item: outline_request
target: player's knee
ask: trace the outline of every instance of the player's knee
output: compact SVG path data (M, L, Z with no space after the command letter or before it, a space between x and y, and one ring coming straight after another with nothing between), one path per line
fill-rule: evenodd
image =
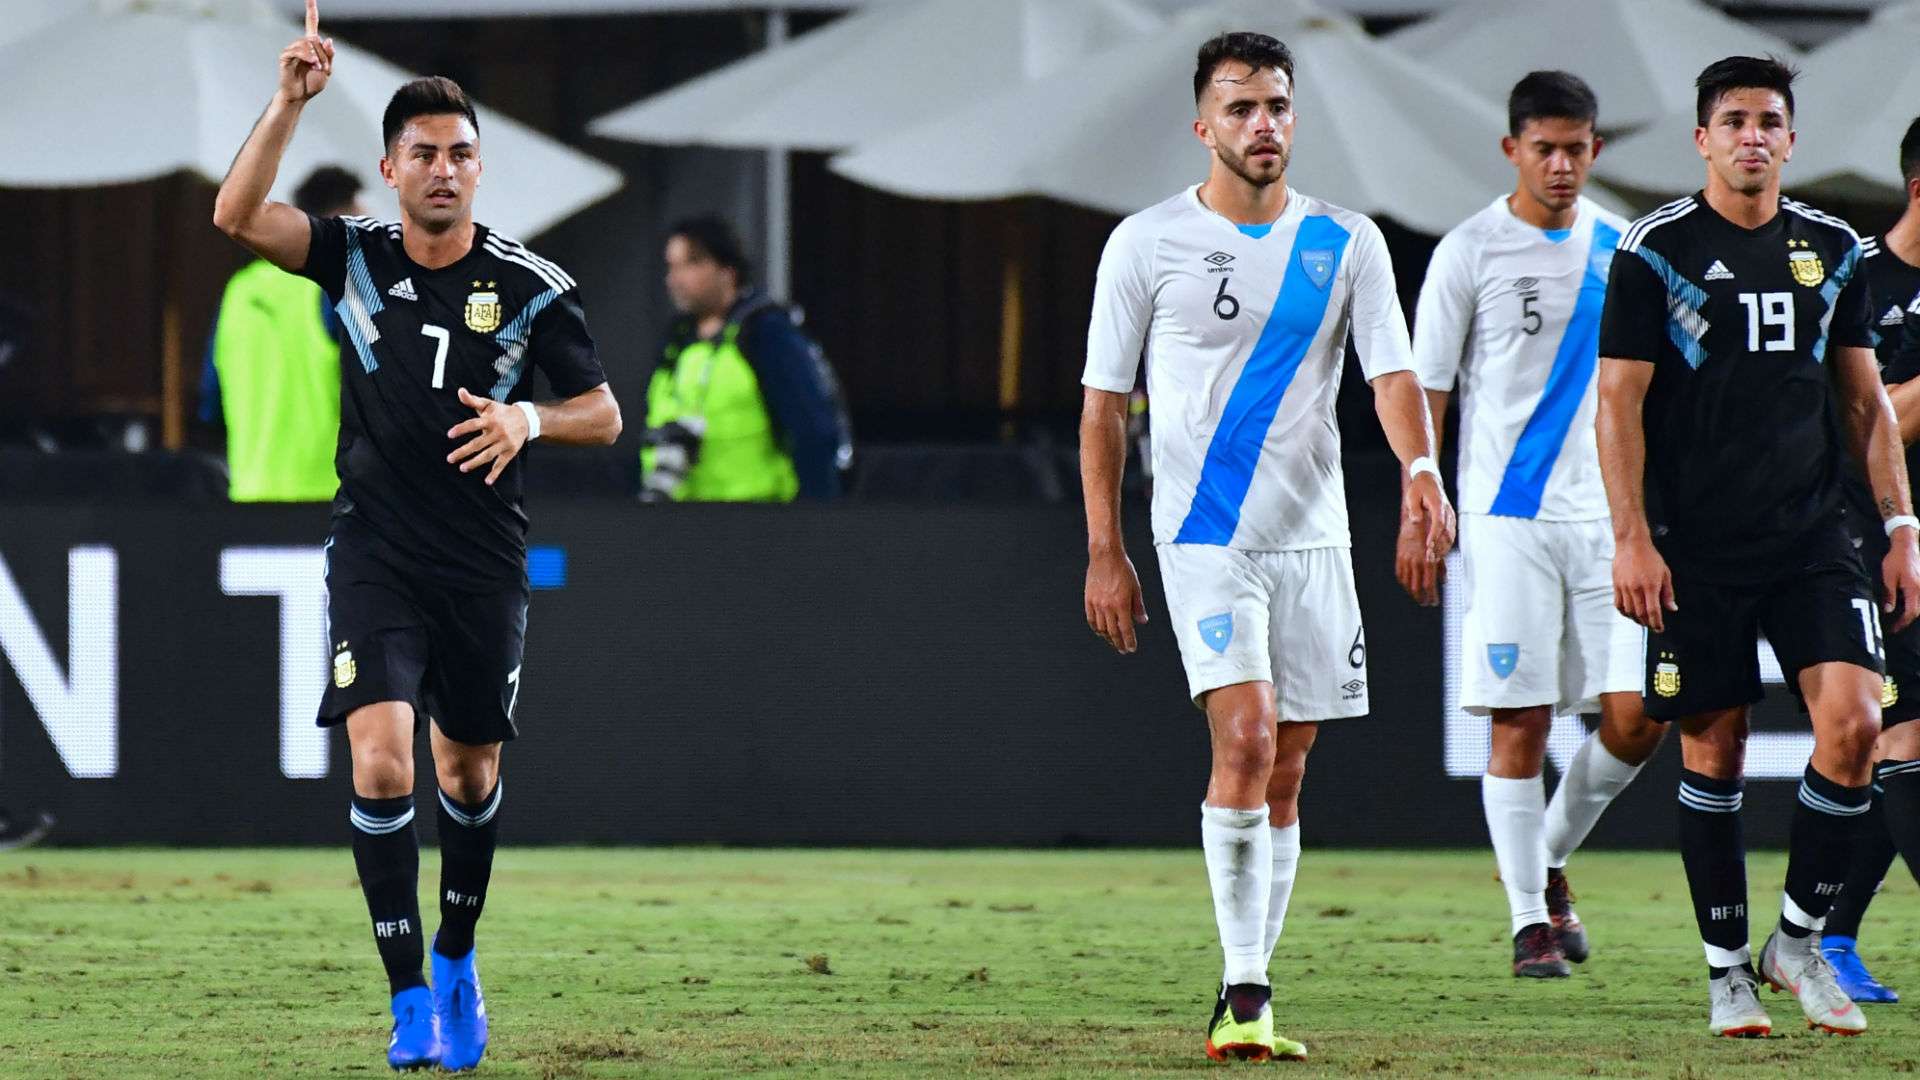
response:
M1870 760L1880 732L1880 719L1874 702L1855 703L1837 716L1826 726L1828 738L1824 740L1832 746L1834 752L1846 760L1865 762Z
M1275 762L1275 741L1272 721L1255 716L1233 718L1220 725L1214 739L1216 767L1236 775L1251 777L1268 775Z
M414 769L410 749L376 745L359 745L352 748L353 781L355 789L370 798L393 798L411 793L414 786Z
M474 751L465 753L436 755L435 764L436 777L441 790L456 800L467 803L477 803L486 800L492 793L498 779L499 761L497 752Z

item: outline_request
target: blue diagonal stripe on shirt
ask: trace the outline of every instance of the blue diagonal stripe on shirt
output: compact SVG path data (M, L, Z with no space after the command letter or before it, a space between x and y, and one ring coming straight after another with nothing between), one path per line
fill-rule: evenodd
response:
M1283 397L1320 328L1350 233L1328 216L1307 216L1298 229L1278 297L1229 396L1206 452L1192 506L1173 542L1227 545L1235 533L1265 440ZM1331 264L1326 273L1327 287L1316 286L1302 263L1302 252L1331 251Z
M1531 519L1539 513L1544 490L1596 368L1600 324L1605 292L1607 257L1603 253L1614 250L1621 234L1603 221L1596 221L1575 306L1559 343L1542 395L1521 433L1488 513Z
M1825 306L1819 325L1819 336L1812 349L1812 356L1816 362L1823 362L1831 324L1839 293L1850 283L1861 262L1861 247L1856 243L1843 258L1842 263L1828 275L1820 290Z

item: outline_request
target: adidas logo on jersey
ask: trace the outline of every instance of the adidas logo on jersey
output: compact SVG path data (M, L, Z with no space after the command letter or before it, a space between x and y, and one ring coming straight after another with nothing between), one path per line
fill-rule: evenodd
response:
M1709 281L1718 280L1731 280L1735 276L1722 261L1716 259L1705 273L1705 279Z
M418 297L409 277L400 281L387 290L388 295L397 298L412 301L417 301Z
M1898 326L1904 322L1904 311L1897 305L1892 305L1879 320L1879 326Z

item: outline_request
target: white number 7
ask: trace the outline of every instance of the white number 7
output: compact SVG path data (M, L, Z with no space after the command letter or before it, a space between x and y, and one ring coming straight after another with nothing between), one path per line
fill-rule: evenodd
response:
M445 364L450 342L450 335L447 329L433 325L422 325L421 334L435 339L437 343L431 384L433 388L443 388Z
M1871 601L1855 597L1851 602L1862 622L1863 634L1867 648L1877 656L1882 656L1883 648L1878 613Z
M506 710L509 719L512 718L520 688L521 667L516 667L508 676L507 681L512 688L512 693Z

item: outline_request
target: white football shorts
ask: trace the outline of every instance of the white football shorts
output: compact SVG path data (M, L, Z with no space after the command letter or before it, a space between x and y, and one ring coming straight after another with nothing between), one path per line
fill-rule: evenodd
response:
M1348 548L1337 547L1271 552L1245 551L1216 545L1172 543L1157 546L1168 606L1194 702L1213 689L1250 681L1272 682L1277 712L1282 721L1317 721L1365 715L1369 710L1365 638Z
M1616 611L1610 571L1614 548L1609 520L1561 522L1482 514L1461 514L1460 532L1465 580L1447 584L1467 591L1461 653L1461 706L1469 713L1486 716L1491 709L1518 709L1547 705L1561 715L1597 712L1600 694L1643 691L1645 630Z

